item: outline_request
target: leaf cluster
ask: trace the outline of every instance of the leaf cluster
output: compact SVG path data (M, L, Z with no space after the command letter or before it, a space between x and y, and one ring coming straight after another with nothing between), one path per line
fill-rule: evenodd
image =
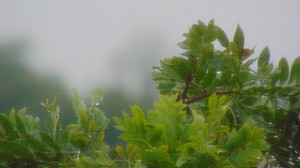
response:
M49 114L50 119L45 122L45 131L41 130L39 124L39 119L26 114L26 109L21 109L18 113L13 109L8 116L4 114L0 114L0 167L70 167L113 167L114 163L107 155L109 151L109 147L103 143L104 131L109 121L98 107L103 98L102 88L95 88L92 93L90 108L87 108L84 102L80 100L78 93L74 89L73 94L73 105L78 119L77 123L68 125L66 129L62 129L60 123L59 107L56 105L55 101L51 103L47 102L42 104Z
M178 95L174 95L169 97L165 96L160 97L161 101L154 104L155 109L148 112L147 115L138 107L131 108L132 116L124 113L124 119L115 117L116 127L125 132L119 137L127 142L127 144L134 148L135 160L142 160L143 164L149 168L157 168L170 167L168 168L180 167L184 168L197 167L217 168L222 167L235 168L256 166L260 161L263 156L262 152L268 148L263 134L263 130L257 128L250 124L243 125L240 129L230 128L225 117L231 106L226 99L226 95L219 98L214 93L208 100L209 106L208 111L204 112L200 111L193 111L191 121L187 121L188 117L185 110L186 105L177 100ZM116 150L121 158L126 159L125 153L123 148L118 146Z
M232 102L232 113L235 115L229 116L230 124L237 126L244 123L246 119L250 116L262 127L266 128L267 141L271 144L270 160L274 160L284 167L293 167L300 164L299 156L300 152L299 144L300 140L299 102L300 88L300 57L296 58L290 67L285 57L281 59L277 67L270 63L270 52L268 47L265 47L257 57L251 58L254 52L254 48L250 49L245 47L245 39L244 34L240 26L238 25L234 34L233 40L229 41L227 36L222 29L215 25L213 19L206 25L200 21L189 29L189 32L184 34L185 40L177 45L187 51L180 55L162 60L159 67L153 67L157 71L152 73L153 78L162 94L172 94L176 93L180 95L180 99L186 104L193 104L198 109L207 110L207 98L213 94L220 95L227 95ZM257 70L251 67L257 61Z

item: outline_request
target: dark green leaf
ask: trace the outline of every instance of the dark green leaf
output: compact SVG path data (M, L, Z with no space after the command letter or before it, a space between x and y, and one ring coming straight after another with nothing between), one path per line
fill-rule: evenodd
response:
M5 114L0 114L0 123L2 127L8 136L13 137L11 138L15 138L17 137L17 133L14 129L12 124L7 118Z
M21 135L25 135L26 133L25 127L23 123L17 114L14 112L13 114L15 119L16 127L19 132Z
M10 142L8 142L7 147L7 152L12 153L15 155L24 157L28 157L32 158L33 156L32 152L24 145L18 142L12 141Z
M47 151L47 146L43 143L33 136L29 134L28 134L26 138L26 141L29 146L36 152L38 151L43 152Z
M39 134L40 134L42 141L48 145L49 146L57 150L59 150L60 149L58 145L56 143L52 138L51 136L44 132L40 132Z
M295 81L297 85L300 85L300 57L297 57L294 61L292 65L291 70L290 76L289 83L290 84Z
M7 163L12 162L16 160L16 158L13 153L9 153L6 151L0 150L0 162L4 162L2 161L7 162L9 162Z
M281 71L280 76L280 84L284 84L288 79L289 75L289 66L287 61L286 58L283 57L280 61L278 67L279 65L279 67Z
M249 75L250 77L249 71L241 71L238 75L239 81L243 83L246 83L249 79Z
M59 143L61 148L64 149L67 147L69 141L68 132L67 130L66 130L62 132L59 138Z
M212 85L216 78L216 70L213 66L212 68L210 68L208 72L204 78L203 81L203 86L204 88L208 87L212 88L214 86Z

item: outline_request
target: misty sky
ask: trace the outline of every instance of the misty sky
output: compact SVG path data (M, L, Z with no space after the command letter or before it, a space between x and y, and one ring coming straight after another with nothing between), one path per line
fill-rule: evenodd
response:
M33 67L43 73L46 71L60 74L70 88L76 88L83 93L100 85L105 86L118 85L134 92L134 88L142 89L145 84L145 80L150 79L151 65L158 64L160 59L178 55L182 52L176 44L184 39L181 34L188 31L188 27L200 20L206 23L211 19L215 18L215 24L220 26L227 34L231 40L238 23L245 33L246 41L245 46L251 48L257 44L255 55L259 53L264 46L268 45L271 52L272 60L277 62L280 57L286 57L291 61L300 55L300 0L217 0L127 0L89 0L85 1L73 0L32 0L28 1L16 0L0 0L0 44L16 39L26 40L30 47L28 57Z

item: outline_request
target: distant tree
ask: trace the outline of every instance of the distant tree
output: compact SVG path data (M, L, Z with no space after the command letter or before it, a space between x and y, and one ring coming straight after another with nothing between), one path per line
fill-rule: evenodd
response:
M4 113L8 113L13 108L19 109L25 107L28 109L29 114L33 114L43 119L45 115L45 108L40 104L48 99L52 100L56 98L59 105L62 105L62 122L66 122L75 119L74 116L70 115L70 111L72 111L71 101L71 97L66 88L63 84L61 79L54 75L48 74L43 76L33 71L26 62L27 60L24 56L27 51L25 47L24 43L18 42L14 42L4 45L0 46L0 111Z

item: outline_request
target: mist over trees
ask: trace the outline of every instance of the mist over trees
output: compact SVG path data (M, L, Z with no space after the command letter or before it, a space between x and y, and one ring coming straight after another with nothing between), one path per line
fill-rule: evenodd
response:
M12 108L19 109L26 107L28 114L39 117L42 120L48 116L47 110L41 105L48 100L52 102L55 98L57 103L60 108L61 119L62 125L66 125L76 120L75 119L71 101L71 88L68 88L62 76L51 72L36 72L35 68L30 66L35 64L30 64L27 57L30 50L26 47L26 43L18 41L14 41L0 45L0 112L8 114ZM135 105L140 105L143 109L148 109L152 108L152 101L155 99L158 92L155 88L155 85L151 78L152 65L157 64L160 55L163 55L161 49L161 45L154 45L161 42L161 40L153 37L158 37L158 35L153 36L145 36L133 37L133 40L115 52L115 58L111 63L112 71L106 74L111 76L111 86L103 86L104 94L104 99L100 106L103 111L108 118L115 116L121 116L122 111L126 112L130 111L130 106ZM113 122L110 121L105 138L111 144L116 144L119 131L113 128ZM90 97L83 97L87 101Z

